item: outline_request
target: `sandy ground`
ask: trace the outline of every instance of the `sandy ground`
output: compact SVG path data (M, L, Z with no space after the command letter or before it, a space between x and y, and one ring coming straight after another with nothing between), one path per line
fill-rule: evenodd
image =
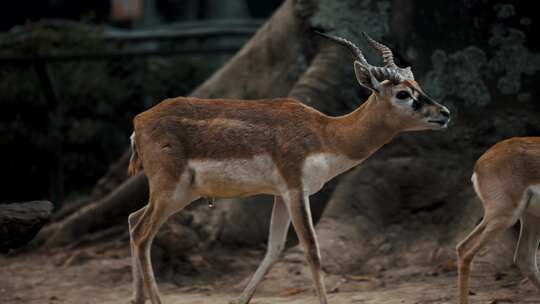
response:
M104 253L88 250L77 250L67 253L33 253L14 256L0 257L0 303L22 303L43 304L79 303L128 304L131 292L131 279L130 260L125 249ZM448 266L412 267L404 269L383 270L375 274L364 274L351 276L327 275L326 280L330 303L396 304L457 303L455 295L456 272L452 262ZM219 266L219 271L197 271L190 275L178 275L161 267L157 270L163 303L189 304L226 303L238 296L263 254L263 250L244 250L240 252L219 252L218 262L228 264ZM288 252L266 277L251 303L256 304L289 303L299 304L318 303L311 287L310 277L299 252ZM475 272L472 279L472 303L540 303L540 295L528 281L524 280L515 268L510 268L506 271L490 271L488 266L486 270ZM207 270L213 268L212 263L205 261L206 257L196 257L194 263Z

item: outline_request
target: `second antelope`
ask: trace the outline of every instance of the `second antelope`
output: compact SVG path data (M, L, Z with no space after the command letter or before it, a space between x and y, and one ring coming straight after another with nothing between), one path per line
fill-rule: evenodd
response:
M327 304L327 297L322 275L319 249L310 211L309 196L320 190L327 181L359 164L402 131L407 131L445 128L449 120L449 110L428 97L415 80L410 68L400 68L395 64L391 50L364 34L370 45L381 53L385 66L374 66L369 64L358 47L343 38L320 34L349 48L355 56L354 69L358 83L373 93L357 110L344 116L330 117L293 99L249 100L204 99L181 97L166 100L135 117L132 139L132 154L129 171L133 174L143 167L149 182L150 194L148 205L129 216L129 224L133 262L134 291L132 303L141 304L148 298L153 304L161 303L150 259L150 245L160 226L173 214L181 210L194 200L203 197L216 197L225 198L267 194L275 195L266 255L236 303L246 304L250 301L259 282L284 249L287 231L291 222L297 234L312 273L317 295L321 304Z
M474 255L489 242L514 225L519 220L521 224L521 229L514 257L514 261L525 276L540 290L540 276L536 262L536 254L540 238L540 137L522 137L505 140L496 144L480 157L475 166L472 180L474 188L484 207L484 216L482 220L466 239L457 246L459 279L458 278L459 304L468 304L468 284L471 265Z

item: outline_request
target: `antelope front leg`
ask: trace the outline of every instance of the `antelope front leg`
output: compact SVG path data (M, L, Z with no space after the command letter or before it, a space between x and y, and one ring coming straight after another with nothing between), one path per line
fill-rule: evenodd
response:
M276 262L283 250L285 245L288 229L290 225L290 217L286 205L281 197L276 196L272 213L267 251L263 260L242 293L238 301L232 301L231 304L248 304L253 295L257 286L272 265Z
M319 247L312 220L308 196L301 191L291 191L287 201L293 226L296 232L303 249L313 276L313 279L320 304L328 304L327 296L323 278L321 271L321 267Z

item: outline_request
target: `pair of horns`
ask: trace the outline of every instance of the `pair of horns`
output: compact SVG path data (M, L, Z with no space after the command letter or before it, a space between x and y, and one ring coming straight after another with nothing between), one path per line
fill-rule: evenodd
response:
M358 61L367 75L364 76L368 77L371 75L381 81L389 79L394 82L400 82L404 80L414 80L414 76L410 68L400 68L395 63L393 54L389 47L372 39L367 33L362 32L363 35L368 42L370 46L377 50L383 58L384 66L380 67L369 64L365 58L361 50L352 42L343 38L316 31L315 32L322 36L345 46L351 51Z

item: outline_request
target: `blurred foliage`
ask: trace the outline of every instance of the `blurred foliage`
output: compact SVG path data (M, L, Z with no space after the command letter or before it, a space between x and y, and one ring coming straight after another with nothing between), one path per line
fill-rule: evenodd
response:
M95 61L80 60L48 63L47 67L58 96L58 106L56 110L45 98L35 70L32 64L0 64L0 90L1 94L0 133L1 156L4 161L4 175L9 177L0 197L0 201L49 198L56 147L51 137L55 124L59 124L62 147L62 158L65 191L69 196L87 191L105 171L110 163L120 156L128 144L129 136L132 131L131 121L134 115L165 98L188 94L194 87L207 78L211 71L209 65L201 59L176 56L177 57L126 58ZM9 32L0 34L0 57L26 55L95 52L105 51L114 48L102 41L99 27L83 25L78 22L42 22L28 26L18 27Z

